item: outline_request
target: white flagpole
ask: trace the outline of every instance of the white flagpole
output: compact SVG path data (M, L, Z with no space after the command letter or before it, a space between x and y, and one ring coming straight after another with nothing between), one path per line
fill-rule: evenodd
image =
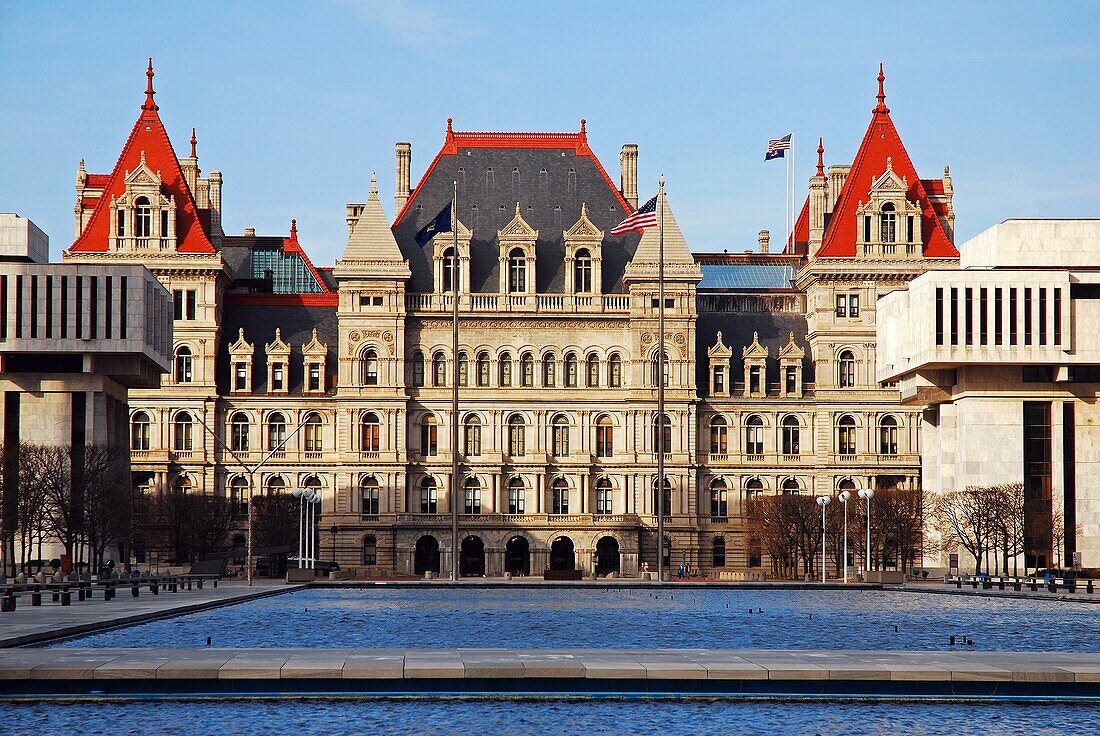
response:
M791 207L790 186L791 172L790 161L790 157L786 157L785 168L786 175L785 188L785 203L786 207L785 218L785 223L786 235L784 241L784 248L791 237L790 214Z
M790 215L791 219L790 226L790 239L793 251L794 237L794 230L798 214L797 209L797 198L795 194L795 188L797 185L795 151L795 136L792 130L791 137L791 174L790 179L791 187L789 195L790 201Z

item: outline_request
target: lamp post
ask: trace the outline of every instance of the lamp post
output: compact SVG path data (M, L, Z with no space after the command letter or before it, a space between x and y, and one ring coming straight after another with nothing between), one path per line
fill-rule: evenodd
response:
M850 491L844 490L838 495L843 505L844 514L843 531L843 557L842 562L844 571L843 576L844 585L848 583L848 564L847 566L848 550L847 521L847 503L851 497Z
M337 536L340 531L340 527L334 523L330 530L332 537L332 559L333 567L335 570L336 558L336 546Z
M299 500L300 511L299 518L298 551L297 568L302 569L304 565L305 535L305 498L307 491L301 488L293 488L291 494Z
M310 489L307 499L308 506L307 523L308 534L309 566L311 570L316 571L316 546L317 542L315 534L315 530L321 497L319 493L314 490Z
M864 580L866 581L868 571L870 570L871 560L871 509L870 502L874 495L874 491L870 488L866 489L862 489L858 491L858 496L866 502L866 552L864 570Z
M821 506L822 512L822 560L821 564L822 580L823 585L826 581L826 531L825 527L826 521L826 508L831 501L831 497L822 495L817 498L817 503Z

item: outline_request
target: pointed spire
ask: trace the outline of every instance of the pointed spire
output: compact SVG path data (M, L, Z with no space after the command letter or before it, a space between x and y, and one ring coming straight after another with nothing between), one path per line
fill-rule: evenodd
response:
M516 204L515 213L516 217L521 217L521 206L519 201L517 201Z
M191 149L190 158L197 158L196 145L197 145L196 130L194 127L192 130L192 135L190 139Z
M816 176L820 177L824 177L825 175L823 164L823 155L824 151L823 144L823 139L819 136L819 145L817 149L817 161Z
M297 234L296 219L292 219L290 231L290 238L293 242L297 240Z
M588 215L586 202L582 202L581 218L588 218Z
M453 123L453 119L448 117L447 122L446 140L451 142L454 138L454 134L452 125Z
M147 111L156 111L160 108L154 101L155 92L153 88L153 80L154 74L151 57L149 57L148 67L146 72L147 78L146 99L141 109Z
M370 179L370 183L369 200L377 200L378 198L377 179L376 174L373 170Z
M872 112L879 113L889 113L890 111L885 102L884 82L885 78L883 65L880 61L880 66L879 73L877 78L878 82L878 90L877 97L878 103Z

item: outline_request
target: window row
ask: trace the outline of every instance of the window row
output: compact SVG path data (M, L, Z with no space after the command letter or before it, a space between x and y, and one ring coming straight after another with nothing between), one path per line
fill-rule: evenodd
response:
M534 292L534 261L523 249L517 247L510 250L507 257L507 278L505 284L508 293L524 294ZM574 253L572 270L574 293L593 293L596 286L594 279L594 262L591 252L585 248L580 248ZM462 284L461 271L461 258L456 264L454 247L448 247L442 253L442 292L453 292L455 283Z
M1034 345L1045 346L1049 343L1059 347L1062 343L1062 323L1063 301L1061 288L1031 287L980 287L937 287L935 291L935 342L936 346L963 344L969 346Z
M573 352L567 353L560 363L553 351L537 357L531 352L523 352L517 360L513 360L511 353L505 352L495 361L484 351L474 356L472 377L469 354L460 351L458 358L458 386L496 387L556 387L560 384L565 387L595 387L606 386L614 388L623 386L623 363L619 353L612 353L605 362L593 353L584 358ZM422 387L430 384L435 387L447 386L451 376L448 355L441 351L431 355L429 376L426 356L418 350L411 357L411 381L413 386ZM361 381L365 386L378 384L377 361L373 372L365 362L361 375Z
M781 421L779 438L781 454L786 455L799 455L803 453L802 438L803 429L798 418L789 414ZM764 436L764 420L758 415L754 415L745 420L743 453L747 455L763 455L765 451ZM851 415L843 415L836 422L836 453L840 455L856 455L856 421ZM878 453L884 455L898 455L898 421L894 416L886 415L879 420L878 431L879 444ZM724 455L729 454L729 425L723 416L714 416L709 423L709 450L711 454Z

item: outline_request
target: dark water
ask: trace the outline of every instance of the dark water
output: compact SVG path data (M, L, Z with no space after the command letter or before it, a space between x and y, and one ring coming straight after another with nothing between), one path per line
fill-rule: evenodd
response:
M1100 651L1100 604L869 591L767 590L677 590L657 592L633 589L368 588L308 590L96 634L59 644L63 646L128 647L201 647L210 636L215 647L581 647L604 648L622 647L947 650L950 635L971 637L977 650L1019 650Z
M1087 705L931 703L837 703L698 701L508 701L417 700L413 701L360 701L338 702L280 701L256 702L230 701L51 704L0 704L0 734L35 736L54 733L135 735L158 734L296 734L479 734L498 733L521 734L598 733L602 736L617 734L904 734L919 736L923 734L1087 734L1100 732L1100 707Z

